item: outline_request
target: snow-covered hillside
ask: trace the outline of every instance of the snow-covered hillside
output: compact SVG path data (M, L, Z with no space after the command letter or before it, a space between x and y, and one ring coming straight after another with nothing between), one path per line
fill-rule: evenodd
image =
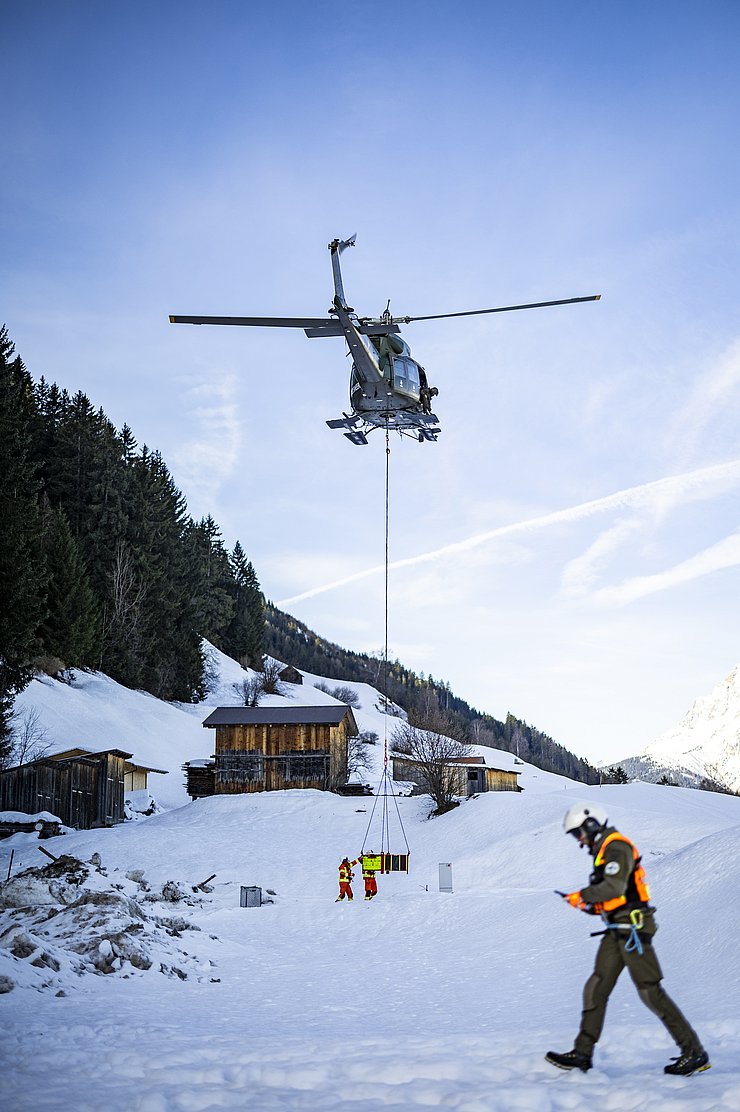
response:
M687 785L697 784L706 778L715 781L731 791L740 792L740 664L708 695L698 698L688 712L675 727L665 732L649 745L642 754L618 761L630 776L655 782L665 774L675 781Z
M73 672L71 684L44 676L34 679L17 698L14 706L19 718L34 711L36 724L51 754L77 746L95 751L115 747L131 753L136 763L167 771L167 775L150 775L150 790L157 802L165 808L178 807L188 802L182 765L187 761L211 757L215 740L213 731L204 729L201 722L219 705L239 705L239 688L246 679L255 675L206 642L211 678L208 696L199 704L166 703L147 693L130 690L101 673ZM372 766L366 779L372 783L382 776L384 730L391 739L395 719L380 712L380 692L365 683L341 683L354 692L361 707L353 711L360 730L377 733L380 743L371 749ZM333 690L340 682L303 672L304 684L283 684L284 695L264 696L260 705L292 704L303 705L332 704L338 700L313 685L321 682ZM520 784L531 789L573 782L527 765L516 765ZM512 769L515 761L511 754L477 745L473 752L487 754L487 763L499 768Z

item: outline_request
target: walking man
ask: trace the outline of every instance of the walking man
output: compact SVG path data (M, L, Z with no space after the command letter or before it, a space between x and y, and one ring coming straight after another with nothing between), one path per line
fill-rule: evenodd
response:
M661 987L662 973L653 945L653 936L657 928L649 901L650 895L638 850L628 838L609 825L606 811L598 805L576 805L566 813L563 824L564 832L574 835L581 847L586 846L594 860L594 868L587 886L575 893L559 893L572 906L589 914L602 916L604 927L594 969L584 988L581 1025L572 1050L565 1053L548 1052L545 1057L552 1064L566 1070L577 1068L585 1072L591 1068L593 1051L602 1031L608 999L622 971L626 966L642 1002L662 1021L681 1053L663 1068L666 1074L685 1076L710 1069L710 1062L698 1036L676 1005Z

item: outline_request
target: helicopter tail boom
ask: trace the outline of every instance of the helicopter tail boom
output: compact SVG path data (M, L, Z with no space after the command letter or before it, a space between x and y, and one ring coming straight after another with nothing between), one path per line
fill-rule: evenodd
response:
M335 292L335 299L339 299L343 308L348 309L345 297L340 266L340 256L344 250L355 245L356 239L356 234L354 234L345 241L333 240L328 246L330 251Z

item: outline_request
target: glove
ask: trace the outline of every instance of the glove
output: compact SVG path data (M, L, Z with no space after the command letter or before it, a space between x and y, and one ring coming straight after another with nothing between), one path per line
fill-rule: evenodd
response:
M593 906L587 903L582 899L580 891L564 894L563 898L574 908L590 914L595 914Z

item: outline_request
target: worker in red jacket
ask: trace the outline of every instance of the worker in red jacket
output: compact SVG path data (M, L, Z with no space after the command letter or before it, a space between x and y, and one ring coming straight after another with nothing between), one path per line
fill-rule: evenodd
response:
M353 878L352 867L357 864L357 859L350 862L348 858L344 857L340 863L339 868L339 894L335 902L342 901L346 896L349 902L353 900L353 894L351 886L351 881Z
M361 854L359 859L361 863L365 892L365 900L371 900L377 893L376 869L370 867L373 858L377 856L373 854Z

